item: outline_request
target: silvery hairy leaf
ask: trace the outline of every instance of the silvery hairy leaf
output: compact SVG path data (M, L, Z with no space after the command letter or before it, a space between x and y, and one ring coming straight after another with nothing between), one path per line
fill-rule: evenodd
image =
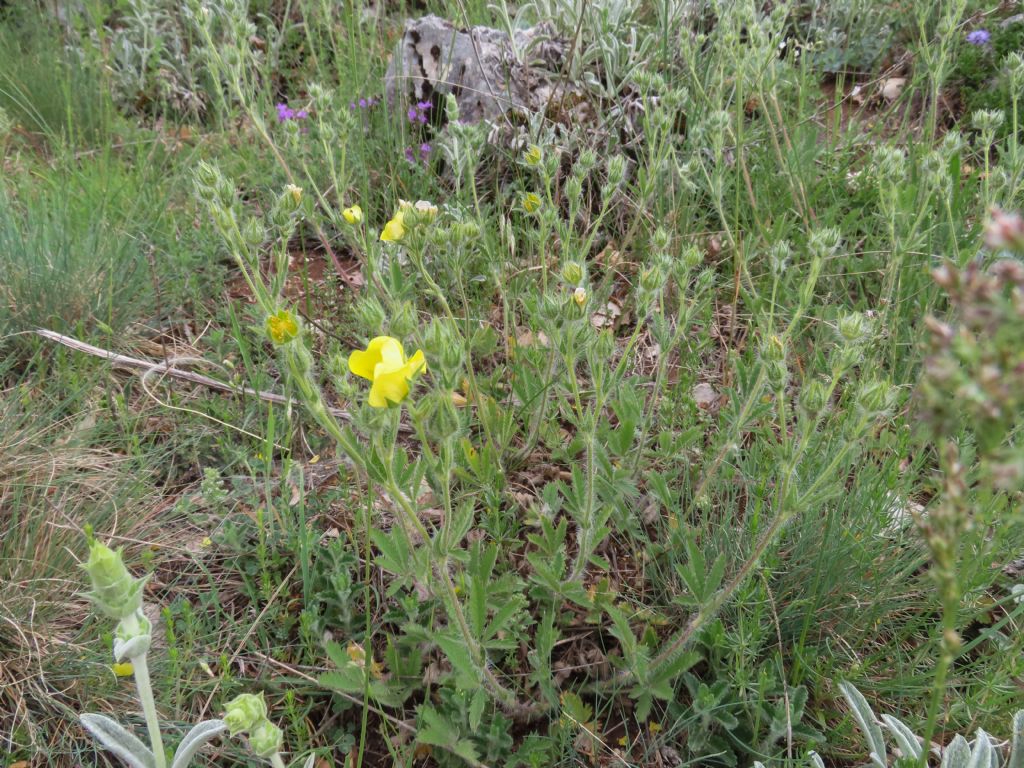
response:
M199 749L206 743L228 729L223 720L213 719L198 723L188 732L179 745L172 761L171 768L186 768Z
M106 749L118 757L131 768L155 768L155 761L152 751L147 747L135 736L118 723L105 715L97 714L82 714L79 719L85 729Z

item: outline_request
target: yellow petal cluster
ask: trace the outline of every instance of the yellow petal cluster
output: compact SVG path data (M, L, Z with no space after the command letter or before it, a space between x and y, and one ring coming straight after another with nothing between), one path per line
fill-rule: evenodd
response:
M370 381L371 385L368 402L371 407L380 408L399 403L409 394L409 382L418 374L426 370L426 362L422 351L418 349L412 357L407 358L401 342L390 336L380 336L371 340L366 349L353 351L348 360L349 370L355 375Z
M297 336L299 330L297 321L293 314L285 309L283 309L272 315L268 316L266 323L266 330L271 339L274 343L279 345L287 343Z
M399 199L399 207L391 219L387 222L380 235L380 240L384 242L398 242L406 235L408 230L417 224L432 221L439 213L438 206L428 201L420 200L414 203Z
M404 224L404 212L400 209L394 215L385 225L380 235L380 240L384 242L397 242L401 240L406 233L406 228Z
M346 222L351 225L359 225L363 220L363 211L359 205L353 205L353 206L346 208L342 211L342 215Z

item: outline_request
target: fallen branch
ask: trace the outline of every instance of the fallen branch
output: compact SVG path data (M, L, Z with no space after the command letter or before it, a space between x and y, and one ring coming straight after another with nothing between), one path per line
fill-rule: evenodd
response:
M158 363L122 355L46 329L36 329L36 334L75 350L110 361L115 367L143 371L144 375L161 374L219 391L255 397L264 401L285 405L302 405L294 400L275 393L257 390L248 387L232 385L203 375L180 369L166 363ZM351 421L351 416L347 410L329 407L328 411L335 417L347 421Z

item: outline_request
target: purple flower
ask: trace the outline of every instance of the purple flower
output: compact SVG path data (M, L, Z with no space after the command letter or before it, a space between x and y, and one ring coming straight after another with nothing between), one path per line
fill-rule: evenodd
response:
M357 105L356 104L355 102L350 102L349 106L350 110L355 110Z
M978 46L986 45L990 42L991 36L987 30L983 29L977 29L968 33L965 40L970 44Z
M405 154L406 160L410 163L415 163L415 158L413 148L407 147L405 150Z
M418 116L418 113L416 109L412 107L410 107L407 114L409 121L412 122L416 120Z
M416 107L420 110L425 112L429 110L432 106L431 102L427 101L422 101L417 103Z
M360 98L358 102L360 108L364 109L368 107L368 101L364 98Z
M294 112L284 103L278 103L276 106L278 122L282 122L294 118Z
M432 146L428 143L421 144L419 149L421 156L428 155L432 150Z
M305 110L300 110L297 112L289 107L286 103L276 103L277 118L279 122L285 122L291 120L299 120L306 119L309 113Z

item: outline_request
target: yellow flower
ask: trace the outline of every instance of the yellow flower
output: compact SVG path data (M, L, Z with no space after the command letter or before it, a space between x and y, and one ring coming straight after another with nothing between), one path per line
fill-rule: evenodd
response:
M351 353L348 360L349 371L372 382L368 402L371 407L382 408L390 404L398 404L409 394L409 383L414 376L426 369L426 363L423 353L419 350L410 358L406 358L402 344L397 339L386 336L379 336L370 341L365 351L358 350Z
M396 212L391 220L387 222L380 235L380 240L384 242L398 242L404 237L406 230L404 223L404 214L402 210Z
M522 199L522 205L527 214L532 214L538 211L542 204L542 199L535 193L531 192L524 195Z
M112 670L117 677L127 677L133 675L134 671L133 664L130 662L125 662L121 663L116 663L112 665Z
M578 306L582 308L585 304L587 300L587 293L585 289L581 285L574 290L573 295L573 299Z
M291 195L294 202L297 205L302 201L303 189L293 184L289 184L285 186L285 192Z
M298 334L298 323L293 314L284 308L275 314L268 317L266 321L266 329L268 334L274 343L279 345L284 344L295 338Z
M363 213L361 207L358 205L354 205L343 210L342 214L346 222L351 225L359 225L363 220Z
M536 166L540 164L543 158L542 152L539 146L532 144L530 144L524 153L523 158L526 164L532 166Z

